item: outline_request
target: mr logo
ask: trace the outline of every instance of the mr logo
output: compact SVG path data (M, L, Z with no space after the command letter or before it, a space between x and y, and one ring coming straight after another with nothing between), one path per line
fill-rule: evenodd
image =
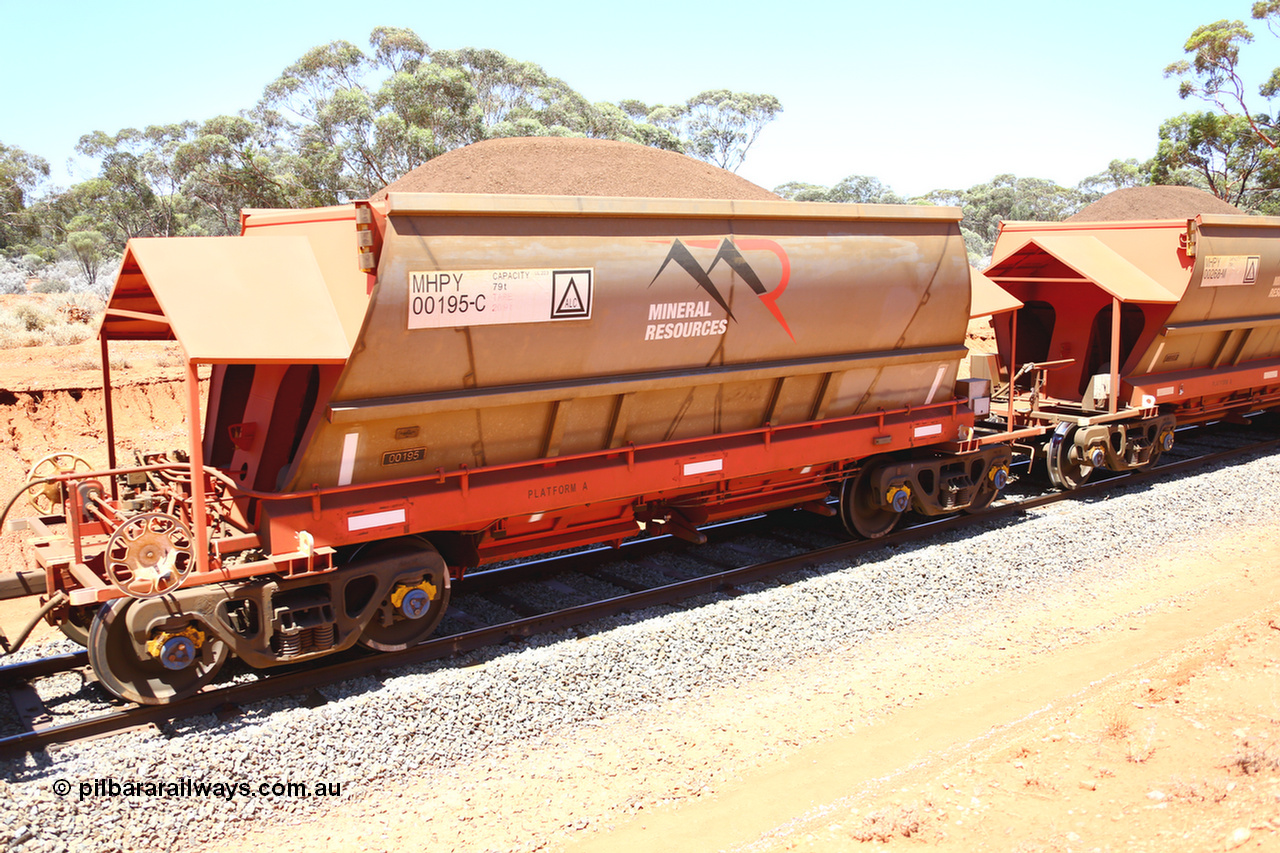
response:
M775 241L764 239L740 239L736 243L725 237L718 243L713 240L674 240L665 259L651 282L650 287L672 262L682 269L736 322L733 312L711 278L711 274L719 263L723 262L735 273L745 281L793 341L794 336L776 303L786 289L790 274L790 263L786 252ZM769 251L777 257L781 264L779 283L772 291L767 289L755 271L739 252ZM687 247L713 249L718 247L718 251L705 271Z

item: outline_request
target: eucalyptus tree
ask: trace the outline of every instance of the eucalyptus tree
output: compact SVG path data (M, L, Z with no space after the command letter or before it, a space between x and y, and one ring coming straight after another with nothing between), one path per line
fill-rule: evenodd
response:
M0 145L0 250L16 244L19 221L51 257L53 246L81 258L97 252L96 233L117 250L131 237L238 233L240 209L263 207L311 207L364 198L442 152L492 137L550 135L619 139L689 153L735 169L764 125L782 108L775 97L718 91L703 92L677 108L658 108L655 121L622 103L594 103L537 64L478 47L436 52L410 28L376 27L366 51L344 40L311 48L266 86L258 104L237 115L83 135L76 151L99 162L97 176L31 202L31 190L48 171L47 162Z
M1081 180L1076 187L1089 203L1109 193L1121 189L1151 184L1151 174L1154 164L1154 160L1140 161L1135 158L1117 159L1112 160L1104 170Z
M786 183L777 187L772 191L786 199L796 201L869 204L904 204L909 202L875 177L860 175L850 175L831 187L796 181Z
M0 255L22 248L39 234L28 217L28 208L36 189L50 174L49 163L43 158L29 153L18 147L0 143Z
M287 167L295 160L277 146L269 129L248 115L216 117L192 126L187 137L174 151L173 169L181 182L181 192L191 205L195 223L192 229L211 234L237 234L240 209L312 206L316 201L310 188Z
M144 129L126 128L113 135L98 130L82 136L76 147L77 153L98 159L100 165L98 177L71 187L73 216L93 218L92 228L69 221L56 227L68 230L99 230L118 246L134 236L174 236L183 233L190 218L189 202L181 195L181 178L174 166L175 153L196 127L192 121L150 126Z
M417 72L429 63L430 47L408 29L378 27L371 34L372 57L347 41L335 41L309 50L266 87L258 112L266 126L278 127L288 135L294 155L302 161L298 166L322 203L332 203L365 196L407 171L444 149L431 126L420 123L436 114L457 115L459 103L438 103L456 94L448 81L427 75L420 79ZM462 87L462 106L464 113L475 94Z
M989 260L1002 220L1059 221L1076 212L1093 199L1078 188L1064 187L1050 180L1037 178L1019 178L1011 174L1001 174L988 183L975 185L965 190L933 190L922 198L929 203L960 206L963 211L961 231L966 243L971 264L981 267Z
M737 171L760 133L782 110L781 102L773 95L738 92L720 89L705 91L689 99L683 119L684 136L687 140L688 152L708 162L730 171Z
M790 181L772 188L775 194L787 200L805 202L824 202L829 201L828 194L831 189L822 185L801 181Z
M1180 77L1179 94L1182 98L1197 97L1215 105L1225 115L1242 117L1251 130L1266 147L1274 149L1280 141L1280 132L1272 118L1250 107L1252 86L1242 77L1239 67L1241 48L1253 42L1255 37L1243 21L1225 19L1197 27L1184 45L1184 51L1191 58L1170 63L1165 70L1165 77ZM1280 35L1280 0L1259 0L1253 4L1251 12L1254 19L1264 22L1273 35ZM1255 88L1259 97L1269 100L1280 94L1280 66Z
M104 235L94 229L69 232L63 245L64 251L74 259L91 291L96 289L98 276L105 265L113 261L116 257Z
M264 127L281 129L297 162L287 169L315 188L323 204L369 195L422 163L446 151L488 138L508 136L575 136L624 140L689 153L728 168L737 168L761 130L782 108L774 96L714 90L701 93L677 108L658 108L653 116L627 107L641 102L594 103L537 63L517 59L491 49L433 50L410 29L380 27L371 32L369 53L346 41L335 41L308 51L267 86L255 115Z
M1248 209L1255 208L1266 200L1255 197L1259 191L1274 186L1275 152L1255 132L1249 119L1243 116L1205 112L1183 113L1164 122L1159 129L1159 144L1151 170L1152 179L1159 184L1191 183L1202 187L1228 203ZM1268 117L1255 115L1255 120Z

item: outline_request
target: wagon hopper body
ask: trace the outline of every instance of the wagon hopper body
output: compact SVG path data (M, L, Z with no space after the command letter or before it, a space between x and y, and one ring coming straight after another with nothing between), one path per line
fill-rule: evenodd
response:
M213 365L203 429L193 429L184 457L148 459L109 471L60 476L67 530L40 538L37 553L48 574L51 619L86 625L90 656L108 688L134 701L163 702L201 687L231 651L257 667L302 660L360 643L376 649L400 649L427 636L444 612L451 582L471 565L589 543L621 541L647 529L699 540L698 524L793 505L828 514L827 498L838 493L846 526L867 536L883 535L907 508L936 515L991 501L1007 473L1009 450L971 439L986 383L956 381L969 305L970 276L955 209L727 201L397 194L384 201L310 211L247 211L241 237L131 240L101 330L105 366L110 339L177 339L187 356L190 423L200 424L198 365Z
M1015 381L995 405L1011 431L1053 433L1045 449L1050 475L1060 486L1075 486L1098 467L1121 471L1149 465L1173 442L1173 425L1237 416L1276 406L1280 396L1280 218L1204 214L1194 219L1092 223L1004 223L987 275L1024 304L994 318L1000 359L984 372L1007 388L1012 366Z

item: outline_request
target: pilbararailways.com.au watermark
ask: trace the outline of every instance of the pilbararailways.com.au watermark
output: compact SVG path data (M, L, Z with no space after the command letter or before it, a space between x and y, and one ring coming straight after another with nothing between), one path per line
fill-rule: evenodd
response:
M285 781L273 781L254 784L246 781L234 782L210 782L205 780L186 778L170 780L97 778L74 783L64 778L59 778L52 783L53 792L62 798L75 794L80 801L96 798L117 797L156 798L198 798L232 800L236 798L267 797L301 798L318 797L339 797L342 793L342 782L319 781L314 783Z

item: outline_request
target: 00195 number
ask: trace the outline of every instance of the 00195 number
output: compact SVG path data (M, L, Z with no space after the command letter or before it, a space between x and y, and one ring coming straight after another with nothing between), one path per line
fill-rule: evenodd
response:
M436 295L414 296L412 300L412 313L416 315L449 314L464 314L470 311L483 312L485 308L485 294L470 296L463 294Z

